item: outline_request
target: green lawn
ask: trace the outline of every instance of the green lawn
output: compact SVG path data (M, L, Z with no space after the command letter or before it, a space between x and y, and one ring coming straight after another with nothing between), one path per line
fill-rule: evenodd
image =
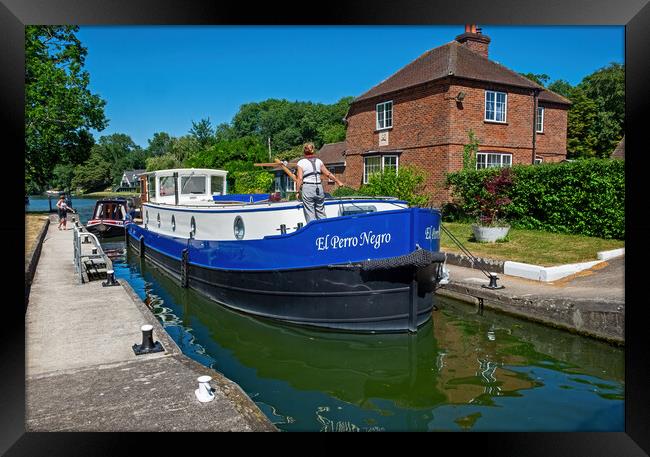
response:
M489 243L480 243L473 240L471 224L455 223L442 223L474 256L515 261L544 266L549 266L597 260L597 252L620 248L625 245L623 240L609 240L585 236L561 234L532 230L510 229L507 242ZM441 230L441 251L461 253L458 247L445 232Z

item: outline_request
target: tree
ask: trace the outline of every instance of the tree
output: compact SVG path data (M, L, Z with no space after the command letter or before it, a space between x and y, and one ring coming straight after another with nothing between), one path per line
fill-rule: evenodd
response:
M479 146L479 142L471 128L468 133L469 143L463 147L463 170L472 169L476 169L476 157L478 152Z
M111 183L111 173L110 175L111 164L105 160L101 154L94 150L89 159L85 164L77 166L74 172L74 176L72 180L72 186L85 192L89 192L106 189Z
M108 122L104 115L105 101L88 90L89 74L83 69L87 52L75 35L78 30L78 26L38 26L25 27L25 49L26 53L25 70L25 177L27 185L42 187L51 179L55 164L79 164L88 159L93 142L90 129L103 130Z
M192 122L192 127L189 132L190 135L196 139L201 148L206 148L213 144L215 140L214 135L214 130L210 122L209 118L205 119L201 119L198 123Z
M64 190L68 190L72 189L72 183L74 176L75 169L75 165L69 164L59 164L54 167L53 171L53 175L51 180L49 186L54 189Z
M149 155L154 156L161 156L171 152L172 145L174 140L175 139L165 132L157 132L153 134L153 138L148 140L148 144L147 151Z
M520 73L521 75L534 82L542 86L546 85L550 79L550 77L546 74L523 73L522 73Z
M554 83L549 84L547 88L552 91L569 99L570 99L572 95L573 87L571 84L564 80L559 79L553 82Z
M115 187L120 183L124 171L128 169L137 169L144 168L146 164L146 152L127 135L119 133L115 133L107 136L102 136L96 145L92 148L91 155L98 155L104 163L108 164L110 180Z

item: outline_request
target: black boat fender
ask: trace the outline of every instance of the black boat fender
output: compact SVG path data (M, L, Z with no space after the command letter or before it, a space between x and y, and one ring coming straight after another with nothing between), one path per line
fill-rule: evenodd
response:
M139 256L142 258L144 258L145 254L145 245L144 236L140 236L139 241Z

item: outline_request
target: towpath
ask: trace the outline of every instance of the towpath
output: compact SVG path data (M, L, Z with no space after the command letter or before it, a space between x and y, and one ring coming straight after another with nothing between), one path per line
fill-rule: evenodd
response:
M101 280L78 285L73 266L73 230L61 231L51 222L32 284L25 320L26 330L26 431L272 431L276 429L254 403L237 385L220 374L184 356L143 302L125 282L116 287L103 287ZM136 356L131 346L142 343L141 327L144 323L153 325L153 340L162 342L165 352ZM197 377L210 375L216 399L207 403L200 403L193 392L198 388Z
M498 284L506 287L504 289L492 290L481 287L489 284L489 280L480 270L452 265L448 265L450 273L450 283L437 290L439 294L478 304L481 298L485 308L490 308L541 322L618 344L624 344L625 302L624 257L619 257L599 264L594 267L567 278L550 283L529 280L498 273Z

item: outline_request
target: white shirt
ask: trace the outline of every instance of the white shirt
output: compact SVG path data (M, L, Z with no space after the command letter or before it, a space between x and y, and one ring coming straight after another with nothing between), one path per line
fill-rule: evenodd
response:
M309 159L303 158L297 164L303 171L303 176L314 171L312 167L311 161ZM320 177L315 174L302 179L304 183L321 183ZM318 172L320 172L322 167L323 163L319 158L315 158L315 162Z

